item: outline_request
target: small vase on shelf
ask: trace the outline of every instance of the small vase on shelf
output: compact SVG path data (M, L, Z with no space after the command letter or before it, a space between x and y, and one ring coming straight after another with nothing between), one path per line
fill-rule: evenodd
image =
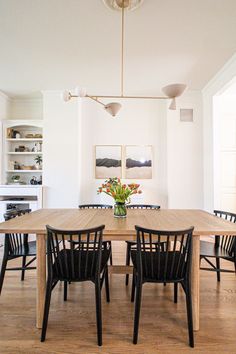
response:
M123 203L116 202L114 206L114 217L121 218L125 218L127 216L127 212L126 205L127 204Z

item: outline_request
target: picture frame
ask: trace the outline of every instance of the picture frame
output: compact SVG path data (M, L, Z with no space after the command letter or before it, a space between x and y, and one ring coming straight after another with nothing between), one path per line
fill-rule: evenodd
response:
M115 177L120 178L122 178L122 145L96 145L95 148L95 178L98 179L106 179Z
M124 179L152 179L153 157L153 150L151 145L125 145L124 164Z

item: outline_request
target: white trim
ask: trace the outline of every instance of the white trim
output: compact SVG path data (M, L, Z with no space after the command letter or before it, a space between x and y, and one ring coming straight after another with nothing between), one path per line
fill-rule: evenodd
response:
M10 100L9 96L8 96L4 93L1 91L0 92L0 97L1 97L6 100L9 101Z
M234 54L226 64L222 68L208 83L202 90L203 98L203 149L204 153L203 155L204 167L203 171L204 189L204 209L211 211L213 210L215 205L214 196L214 136L213 129L214 125L213 118L213 97L221 92L235 79L236 75L236 54Z

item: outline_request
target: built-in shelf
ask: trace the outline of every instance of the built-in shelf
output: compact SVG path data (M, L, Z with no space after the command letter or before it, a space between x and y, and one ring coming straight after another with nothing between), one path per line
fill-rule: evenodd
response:
M8 170L5 172L14 173L41 173L44 171L40 170L34 169L36 170Z
M43 141L43 138L7 138L6 141L16 142L25 141L30 141L28 142L32 141L30 142L35 141Z
M3 167L0 179L4 184L13 183L12 177L15 175L19 175L19 182L25 185L29 185L33 175L36 177L37 182L42 182L43 172L43 163L40 164L39 169L34 168L38 166L37 161L38 161L37 157L43 159L43 120L5 120L3 126L3 137L6 136L3 140ZM31 167L35 169L27 169ZM16 135L20 138L15 138Z
M40 152L7 152L7 154L14 155L41 155L44 153Z

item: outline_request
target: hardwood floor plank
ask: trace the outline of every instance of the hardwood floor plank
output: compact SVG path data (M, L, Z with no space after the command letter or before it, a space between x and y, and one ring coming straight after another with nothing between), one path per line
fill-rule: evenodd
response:
M216 283L216 273L200 271L201 285L200 289L201 299L200 313L201 325L200 331L195 334L195 349L191 349L188 345L186 311L183 291L180 289L178 305L173 303L173 285L165 286L146 283L143 288L143 296L141 313L139 342L136 346L132 344L133 321L133 306L130 302L130 285L126 288L124 275L110 274L111 301L108 305L105 300L105 291L103 291L103 345L100 349L96 343L96 329L94 287L91 283L71 284L68 290L68 302L63 302L63 288L60 284L53 292L46 343L40 343L40 330L35 328L36 280L36 270L26 272L25 282L20 282L20 272L7 272L0 301L0 353L21 354L70 354L74 353L89 354L119 354L123 353L148 354L181 354L236 353L236 339L235 335L236 321L236 275L223 273L221 284ZM125 247L123 243L113 242L114 258L114 264L124 263L125 255L124 256ZM228 261L224 266L233 269Z

